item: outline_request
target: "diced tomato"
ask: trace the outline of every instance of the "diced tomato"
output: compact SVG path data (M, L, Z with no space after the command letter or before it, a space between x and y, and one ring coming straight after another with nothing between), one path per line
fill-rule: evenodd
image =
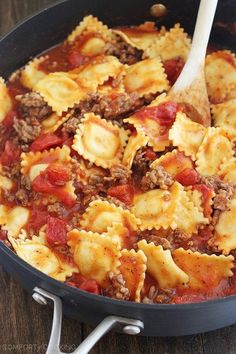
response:
M29 223L29 228L33 230L34 232L38 232L42 226L46 224L47 222L48 214L46 211L38 209L39 208L34 207L31 212L30 214Z
M66 138L63 142L63 147L65 145L71 148L73 143L73 137L70 137Z
M46 171L48 178L49 182L54 185L57 186L63 186L63 185L70 180L70 170L66 167L62 166L52 165L53 166L49 166Z
M81 289L81 290L89 292L95 294L99 294L100 292L100 288L96 280L88 280L80 274L78 273L75 278L74 274L69 282L67 282L68 285Z
M156 158L156 154L153 150L152 148L147 148L145 151L145 157L150 160L155 160Z
M120 185L109 188L107 193L111 196L116 198L120 200L126 204L129 205L132 203L134 195L134 188L132 185L128 184L123 184L125 185Z
M176 175L175 178L178 182L185 186L195 185L196 184L199 182L199 176L197 172L194 169L188 168L186 169L185 169Z
M4 150L1 156L0 160L2 164L7 166L11 164L12 163L17 162L19 159L20 153L20 149L13 143L9 140L7 140L5 144Z
M31 145L31 151L35 152L40 151L42 151L46 149L60 145L61 145L62 141L62 139L55 134L51 133L47 133L41 135L37 138L35 140Z
M84 282L80 285L80 289L91 293L96 294L98 295L100 292L99 286L97 282L94 280L88 280Z
M179 57L177 58L172 59L164 61L164 68L167 75L167 77L171 84L172 85L174 84L181 72L183 68L185 63L183 59Z
M75 199L71 197L69 193L63 189L63 186L54 185L49 181L47 173L47 169L43 171L33 180L32 185L33 190L37 192L43 193L47 193L55 196L66 205L66 206L71 207L75 205L76 201Z
M68 244L67 243L67 230L66 226L67 226L66 222L56 217L50 217L52 216L48 217L47 227L46 234L47 242L52 246L60 245L60 246Z
M55 187L51 184L47 177L47 174L42 172L45 172L43 171L34 179L32 183L32 187L36 192L45 193L52 193Z
M7 114L3 121L2 122L3 125L7 128L11 128L13 124L14 118L17 118L17 114L18 115L16 111L12 110L10 110Z
M138 118L143 119L147 118L157 120L161 127L162 126L168 126L168 127L172 125L175 119L178 109L178 104L174 102L166 102L157 106L147 107L146 107L135 113L135 114Z
M194 190L198 190L202 195L202 203L204 212L204 216L209 218L211 216L212 210L211 200L213 191L212 189L204 184L196 184L193 188Z
M79 66L83 64L87 61L87 57L84 56L77 51L78 50L75 50L71 51L71 52L68 57L68 61L70 64L72 68L78 67Z
M179 304L190 303L206 301L207 300L205 295L203 294L184 294L186 295L178 296L179 295L174 296L173 301L174 303Z
M8 234L7 230L0 230L0 241L4 241L7 240L7 234Z

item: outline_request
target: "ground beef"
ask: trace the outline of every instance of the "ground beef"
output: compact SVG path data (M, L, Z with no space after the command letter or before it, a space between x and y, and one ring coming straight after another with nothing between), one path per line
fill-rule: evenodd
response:
M158 289L157 287L153 286L151 286L147 295L142 299L142 303L148 304L159 303L166 303L164 304L170 303L173 296L173 290L171 289Z
M10 165L12 166L8 166L4 165L3 168L2 174L7 177L16 182L18 182L21 176L21 166L19 162L15 163Z
M29 202L29 195L26 190L21 188L20 190L19 188L15 195L15 198L17 202L24 206L28 206Z
M128 289L126 286L125 281L122 275L123 274L114 274L113 272L109 272L108 275L108 279L109 277L110 284L104 291L104 295L106 296L120 300L129 300L130 296L130 294Z
M30 92L23 95L19 95L15 97L19 103L19 108L23 116L26 117L34 118L38 120L41 120L45 118L52 113L52 109L48 105L41 96L41 95L35 92Z
M153 234L152 233L149 237L149 242L153 242L156 246L160 245L164 248L162 249L171 249L172 247L170 241L164 237L157 236Z
M146 156L146 152L145 149L142 148L138 150L133 160L132 167L132 169L134 173L134 180L139 179L146 174L152 161ZM138 182L137 180L136 182Z
M63 124L63 128L62 129L63 133L72 134L74 134L78 128L79 122L80 124L80 119L78 117L72 116L70 119Z
M18 139L20 143L22 142L27 144L32 142L34 141L36 137L38 137L41 131L41 126L38 120L34 118L27 117L24 119L16 119L15 117L13 127L16 132L18 136Z
M234 185L230 183L227 183L223 181L217 176L210 176L206 177L201 177L201 182L205 184L209 187L213 189L216 195L213 200L213 214L212 218L211 225L214 226L217 224L220 214L224 211L229 210L230 206L230 202L232 198L234 190Z
M115 164L117 165L113 165L110 169L110 176L104 177L104 180L109 182L111 184L109 185L118 184L125 184L129 183L131 172L127 167L121 164Z
M32 191L31 186L31 182L29 177L27 176L21 175L18 181L18 190L15 194L15 201L23 206L29 206L30 204L30 200L33 199L33 195L36 193Z
M173 183L174 182L170 174L168 174L162 166L157 166L156 168L146 173L146 175L142 178L141 183L141 188L143 191L147 191L155 188L158 187L162 189L168 189Z
M50 204L47 206L47 211L52 214L57 214L57 216L61 216L61 217L65 216L66 210L64 206L60 203L58 202L54 202L56 203Z
M126 94L128 93L119 93L112 97L107 95L103 95L98 93L93 93L88 95L86 99L82 101L76 106L75 104L74 115L79 121L85 113L92 112L95 114L99 115L103 118L111 120L118 120L129 115L135 111L139 109L144 105L148 104L154 99L156 95L150 94L140 98L137 93ZM74 119L71 123L76 125L76 121ZM64 126L67 124L65 122Z
M119 36L117 36L117 39L115 43L108 43L106 46L105 54L107 55L111 55L117 57L121 63L130 65L134 64L142 59L143 53L143 51L136 48L127 43Z

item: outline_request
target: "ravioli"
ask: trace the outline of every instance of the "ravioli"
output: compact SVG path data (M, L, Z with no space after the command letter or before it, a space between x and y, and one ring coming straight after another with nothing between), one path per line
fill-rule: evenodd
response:
M28 63L26 65L22 70L20 76L20 81L22 85L29 89L33 89L40 80L46 77L46 75L41 69L40 71L39 64L42 63L45 59L45 57L43 55L42 57L33 59Z
M158 230L161 228L167 229L169 228L174 229L178 228L190 235L197 230L197 227L202 224L205 224L209 221L203 216L202 212L197 209L190 200L186 192L178 182L175 182L169 190L155 189L141 194L137 194L134 199L134 204L131 210L137 218L141 220L140 230L144 230L146 229L150 230L154 228Z
M152 243L147 243L144 239L138 243L139 250L140 249L143 251L147 258L147 271L155 278L158 283L159 287L165 289L169 288L182 287L186 286L189 280L189 276L175 263L169 250L163 250L162 246L156 246Z
M78 268L74 265L68 263L64 260L56 253L44 243L40 239L39 237L33 236L32 240L28 239L23 240L21 239L15 240L17 239L10 238L11 243L18 256L35 268L59 281L65 281L67 277L70 277L74 272L78 272Z
M139 62L128 67L126 71L126 74L124 78L124 85L125 89L128 93L137 92L141 97L147 94L156 93L160 93L169 89L169 84L161 62L159 58L152 58L150 59L146 59Z
M138 49L143 50L145 54L146 52L153 43L155 40L164 35L166 31L164 27L163 27L159 30L155 28L155 23L153 22L145 22L144 24L130 28L128 27L122 27L117 30L113 30L113 34L114 33L118 35L127 43L132 46Z
M176 117L176 119L172 127L169 132L169 138L172 142L174 146L178 147L179 150L184 152L186 156L191 156L192 160L196 160L196 154L201 144L206 133L206 128L200 124L192 121L183 113L179 112Z
M157 168L157 166L162 166L167 172L173 176L175 176L179 173L187 169L191 169L195 166L193 166L193 162L189 156L185 156L183 152L176 149L174 149L174 150L163 155L159 158L152 162L151 167L153 169Z
M107 232L109 227L116 223L120 224L124 226L130 230L137 230L138 226L140 223L139 219L134 216L129 210L118 207L108 202L97 199L91 202L82 217L80 224L83 229L92 231L100 233Z
M3 78L0 77L0 123L3 121L7 114L11 109L12 108L12 104L10 96L6 85L3 79Z
M230 138L235 140L236 136L236 98L235 98L219 104L213 105L212 104L211 109L213 114L214 122L216 127L222 127L227 133Z
M233 275L232 269L234 257L230 256L226 257L222 255L218 256L213 254L213 255L202 254L198 252L193 252L190 250L185 250L182 248L178 249L173 252L173 258L175 262L189 277L189 281L188 285L190 289L196 290L200 290L206 289L208 290L215 287L219 284L222 279L227 278Z
M2 229L7 231L9 236L12 237L16 238L19 234L21 230L27 223L29 219L29 209L21 206L16 206L12 208L8 206L4 205L0 205L0 224L2 228Z
M92 231L87 232L83 230L78 230L74 229L68 233L68 245L70 246L72 254L81 274L89 279L93 279L97 281L101 286L105 286L108 282L107 272L111 272L117 275L120 264L119 259L121 255L119 245L112 240L107 236L96 233L90 232Z
M34 90L38 92L44 99L53 110L55 112L59 115L71 108L77 103L85 97L88 92L89 91L82 87L75 81L75 77L68 73L60 72L55 72L47 75L39 81L38 81L34 87Z
M84 117L75 135L72 147L76 151L86 159L95 164L104 168L109 168L113 165L117 164L121 160L124 147L125 144L128 139L128 132L125 131L124 128L120 128L92 113L87 113Z
M219 250L223 252L223 254L228 255L230 251L235 249L236 247L236 239L235 235L236 229L236 200L234 197L231 201L229 210L225 211L220 214L219 219L215 227L215 232L213 244L216 245Z
M130 296L130 301L140 302L140 294L144 284L146 268L147 258L142 250L138 250L137 252L133 249L129 251L125 249L121 251L121 255L120 262L121 262L120 269L122 275L125 281L126 286L129 290Z
M188 56L190 50L191 42L187 35L184 31L180 26L180 24L176 24L175 26L168 31L162 36L152 41L152 42L147 50L147 55L151 58L160 56L163 61L175 58L180 57L186 60Z
M83 19L67 38L68 42L72 42L76 40L79 36L90 33L98 33L104 38L110 38L112 35L112 31L108 29L109 28L105 25L95 17L91 15L87 16L86 15Z
M234 153L233 152L233 147L225 131L221 128L217 128L211 127L212 128L207 128L207 132L200 146L196 156L197 158L196 162L197 168L196 168L199 173L204 176L210 176L218 174L221 166L224 161L232 158Z
M209 54L206 58L205 67L205 71L207 87L208 94L212 103L214 104L223 102L227 100L236 98L236 59L234 54L229 51L225 50L223 51L219 51Z

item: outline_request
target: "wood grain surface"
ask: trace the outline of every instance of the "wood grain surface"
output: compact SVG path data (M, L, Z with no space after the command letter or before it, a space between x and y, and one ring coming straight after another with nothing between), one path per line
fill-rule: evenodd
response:
M24 354L45 353L51 329L52 312L50 308L36 304L29 294L24 291L18 283L8 276L2 268L0 268L0 354L11 352L11 353ZM111 333L107 334L96 346L91 353L94 354L138 354L140 353L155 354L232 354L236 353L236 326L232 326L227 328L203 334L183 337L152 338L150 337L134 337ZM53 0L0 0L0 35L4 34L20 20L38 10L54 2ZM67 318L63 318L63 324L62 339L61 343L63 352L69 352L73 351L80 341L88 335L92 329L88 326Z

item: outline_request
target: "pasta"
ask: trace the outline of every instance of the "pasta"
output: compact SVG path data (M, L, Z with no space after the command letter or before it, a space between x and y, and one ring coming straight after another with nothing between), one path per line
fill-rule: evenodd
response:
M5 80L0 77L0 240L28 264L51 277L83 291L120 300L151 304L160 303L184 303L198 299L202 301L235 293L235 285L236 217L236 162L235 153L236 131L235 117L236 83L236 67L235 54L226 49L207 54L205 66L206 79L212 118L212 126L206 127L191 116L189 107L183 102L174 102L170 90L180 73L189 55L191 40L179 23L170 28L157 28L155 22L146 22L139 25L111 28L92 15L84 17L70 34L65 34L65 41L31 60Z

